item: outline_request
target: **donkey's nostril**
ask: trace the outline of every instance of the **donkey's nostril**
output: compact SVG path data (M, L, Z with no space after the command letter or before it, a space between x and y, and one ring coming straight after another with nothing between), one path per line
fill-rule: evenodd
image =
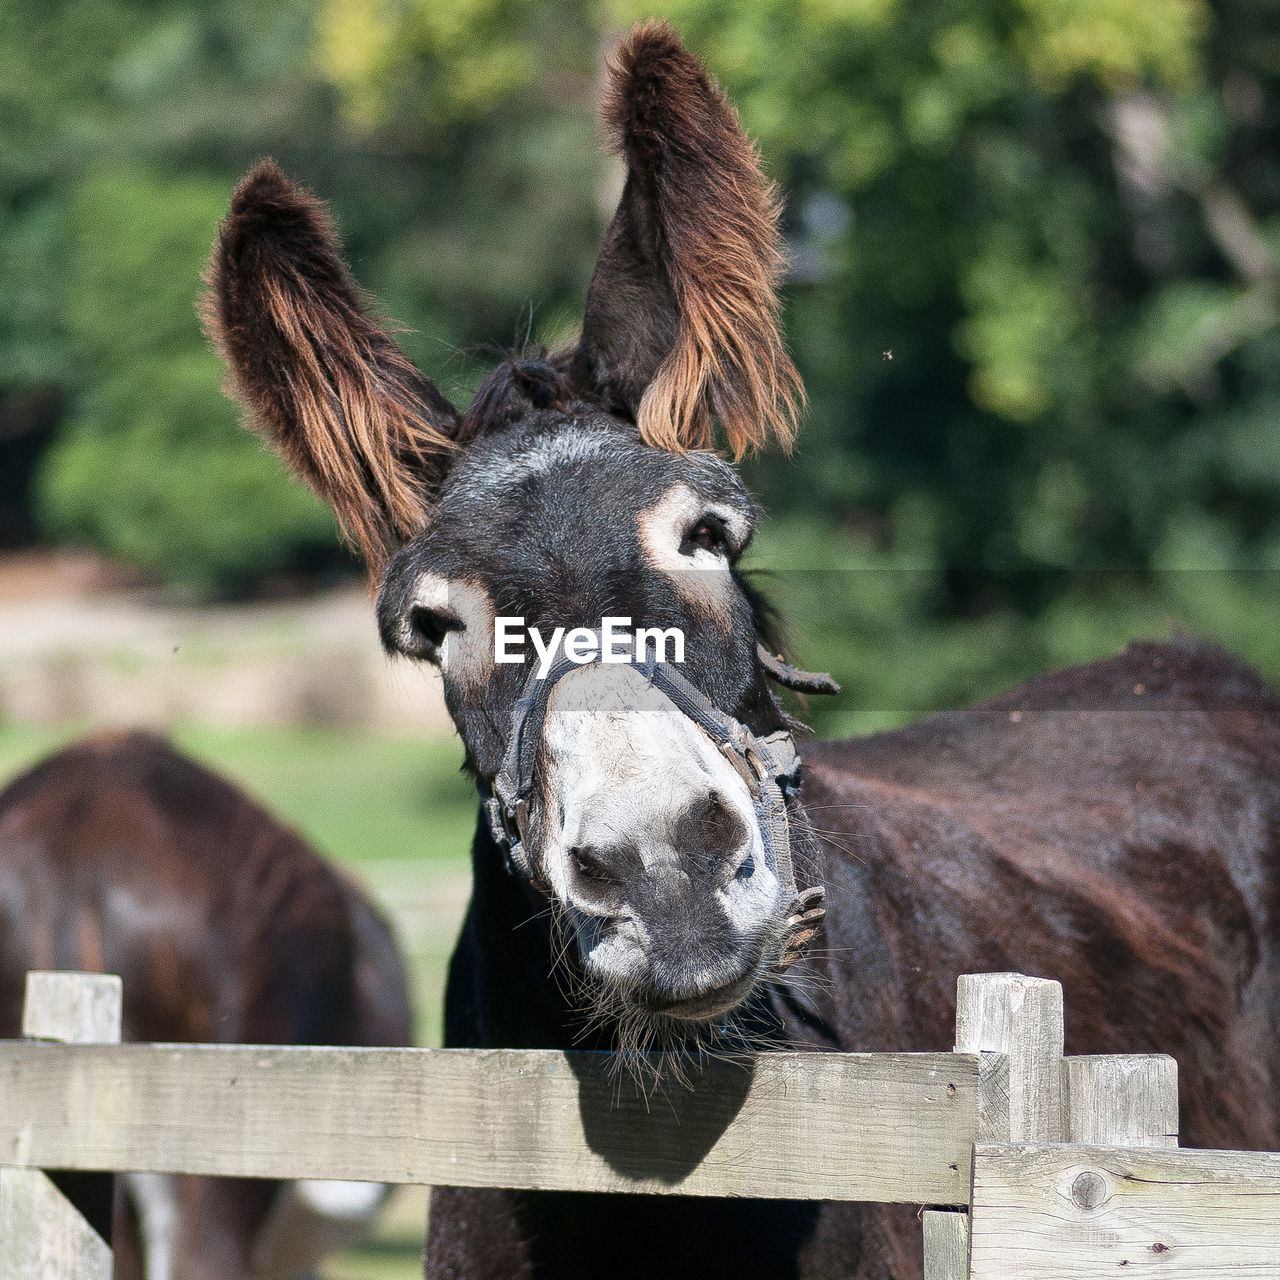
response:
M615 881L615 876L596 852L588 846L572 846L569 851L570 859L576 873L586 880L598 883L611 883Z
M676 833L677 845L689 866L697 867L705 873L729 878L737 872L744 859L749 856L748 829L742 817L722 793L713 789L691 804L681 816Z

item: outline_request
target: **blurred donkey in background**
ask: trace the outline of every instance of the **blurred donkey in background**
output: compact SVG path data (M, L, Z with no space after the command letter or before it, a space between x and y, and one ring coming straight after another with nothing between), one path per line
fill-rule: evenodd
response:
M0 1038L18 1036L24 976L30 969L67 969L120 974L124 983L123 1037L140 1041L392 1046L409 1044L411 1019L404 965L387 923L358 888L244 794L152 735L126 732L87 739L46 759L0 794ZM306 1276L326 1253L354 1242L366 1230L386 1191L376 1183L297 1183L133 1173L118 1180L113 1229L116 1280L239 1280Z

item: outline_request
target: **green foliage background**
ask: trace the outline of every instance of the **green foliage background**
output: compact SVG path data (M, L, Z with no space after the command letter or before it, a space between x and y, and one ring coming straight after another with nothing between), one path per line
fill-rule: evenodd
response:
M757 461L750 475L774 518L755 559L771 567L803 661L834 667L850 688L841 710L818 710L828 728L866 727L964 698L1051 663L1091 656L1174 624L1222 639L1280 677L1280 429L1280 280L1280 33L1267 0L749 0L730 6L695 0L637 5L628 0L86 0L58 5L12 0L0 12L0 430L53 425L26 497L47 537L91 542L193 593L242 593L283 571L338 562L331 521L236 424L191 312L201 264L235 176L265 152L332 200L359 277L410 331L406 345L451 395L463 400L494 349L571 334L617 175L601 154L594 114L601 50L637 16L668 15L724 81L787 195L789 336L813 402L797 457Z

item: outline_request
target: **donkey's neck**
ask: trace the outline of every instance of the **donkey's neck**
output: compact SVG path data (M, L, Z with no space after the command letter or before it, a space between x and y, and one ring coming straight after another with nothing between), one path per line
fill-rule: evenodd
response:
M460 1047L564 1048L607 1048L611 1045L580 1038L582 1023L566 996L571 982L562 965L572 964L572 957L563 957L560 973L553 972L555 956L550 916L546 902L506 868L503 853L494 841L481 814L472 846L473 892L451 965L446 996L445 1044Z

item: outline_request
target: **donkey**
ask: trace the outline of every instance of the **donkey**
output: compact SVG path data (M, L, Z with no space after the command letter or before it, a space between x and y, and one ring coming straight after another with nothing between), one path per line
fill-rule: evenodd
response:
M404 967L388 925L360 890L246 796L153 735L135 732L90 738L56 753L13 782L0 796L0 1038L18 1035L24 973L32 968L65 968L120 973L124 982L123 1034L127 1040L404 1046L410 1042L410 1015ZM251 1276L282 1280L307 1274L324 1253L358 1239L384 1194L376 1185L127 1175L117 1202L115 1277L119 1280L247 1280Z
M460 412L417 370L360 300L323 205L263 161L239 185L211 257L203 317L254 423L333 508L369 562L382 641L390 652L436 664L482 802L472 849L475 888L447 978L446 1041L450 1046L639 1049L740 1052L773 1043L853 1052L949 1048L958 972L1014 969L1067 982L1071 1052L1166 1051L1181 1062L1185 1135L1195 1143L1274 1147L1280 1139L1277 1067L1280 805L1280 699L1231 658L1192 644L1141 644L1112 659L1045 677L989 702L868 739L794 747L795 729L774 686L830 687L778 659L765 605L739 568L759 513L727 459L793 436L804 394L780 335L778 200L725 97L668 26L645 23L625 38L612 62L604 121L628 174L587 293L581 339L566 348L506 360ZM440 1277L593 1276L919 1277L921 1263L915 1214L863 1205L722 1202L441 1188L432 1203L428 1274ZM495 659L495 619L604 633L616 617L684 633L685 662L556 663L543 679ZM824 907L825 944L805 949Z

